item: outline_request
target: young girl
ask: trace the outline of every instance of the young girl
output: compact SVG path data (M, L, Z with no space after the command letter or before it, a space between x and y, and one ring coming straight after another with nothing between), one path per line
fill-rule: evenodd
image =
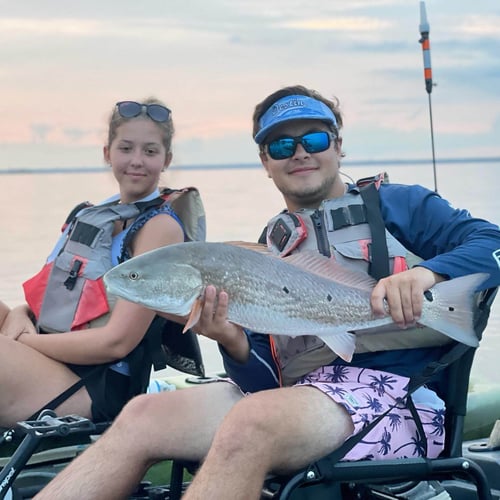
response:
M138 391L134 379L138 368L134 356L154 317L154 312L119 299L106 315L107 301L97 296L104 290L98 279L108 268L117 265L120 260L166 245L183 242L185 237L181 222L170 206L161 199L158 186L161 173L169 166L172 157L171 143L174 130L170 110L154 98L142 102L126 101L117 103L111 115L107 143L104 147L104 158L111 168L118 185L118 194L98 206L77 210L41 273L24 284L28 303L1 314L4 318L0 339L0 426L7 427L28 418L70 387L76 387L77 391L55 407L57 415L77 414L98 421L114 418L126 401ZM69 255L69 269L62 281L57 273L61 273L60 262ZM68 316L63 304L72 300L76 312ZM97 267L97 271L90 281L81 277L86 268L89 273ZM72 251L81 248L91 253L74 255L67 250L72 245ZM93 314L101 316L99 325L90 323ZM80 285L79 299L68 299ZM107 232L109 241L100 237ZM109 262L100 270L101 261Z

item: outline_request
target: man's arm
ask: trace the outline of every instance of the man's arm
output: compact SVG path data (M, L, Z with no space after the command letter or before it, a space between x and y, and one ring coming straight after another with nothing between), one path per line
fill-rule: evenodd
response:
M252 332L245 330L250 349L248 357L246 361L241 363L234 360L225 350L223 346L219 344L220 351L223 357L224 367L230 378L235 381L244 392L252 392L280 387L279 378L279 371L271 351L269 335Z
M420 186L389 185L381 186L380 193L382 214L388 230L409 250L425 260L419 266L425 267L434 273L450 279L469 274L481 272L489 274L489 279L482 284L483 289L500 286L500 231L498 226L482 219L472 217L467 210L455 209L445 200L435 193Z

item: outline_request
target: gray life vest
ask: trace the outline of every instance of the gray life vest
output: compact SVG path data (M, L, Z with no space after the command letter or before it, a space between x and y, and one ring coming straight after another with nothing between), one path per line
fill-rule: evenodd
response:
M162 188L159 197L133 204L120 204L115 201L96 206L84 202L75 207L69 215L63 228L63 234L47 262L39 273L23 284L26 300L34 314L40 331L51 333L63 332L102 325L108 321L114 302L112 297L108 298L102 280L103 274L117 263L130 258L133 239L139 230L154 216L163 213L168 214L178 220L184 230L185 240L198 239L204 240L206 234L205 211L198 191L194 186L181 189ZM107 390L107 378L102 374L109 369L129 376L126 400L145 391L153 368L157 370L169 366L192 375L204 376L204 368L197 337L191 330L182 334L183 326L156 315L140 342L124 359L99 365L86 365L81 379L42 407L54 409L83 386L90 377L102 376L102 392ZM124 234L119 248L113 237L116 221L133 221Z
M137 220L138 216L152 209L159 209L165 202L161 197L151 201L128 204L112 203L84 208L71 222L66 234L65 240L54 260L48 262L38 274L23 284L26 299L36 318L38 330L46 332L64 332L88 327L90 322L108 314L110 307L102 278L106 271L113 267L112 258L112 241L116 221ZM172 213L172 209L167 205L165 213Z
M325 200L318 210L303 209L294 213L283 212L269 221L266 233L267 244L272 253L282 256L306 250L315 250L334 259L343 265L358 271L369 273L373 259L372 250L374 245L366 207L359 190L355 188L340 198ZM276 360L280 366L283 385L289 385L313 370L331 363L337 356L320 338L310 335L293 337L273 335L271 339ZM431 329L423 327L415 328L415 332L410 333L410 328L403 332L395 326L390 325L356 334L356 353L372 352L442 345L451 342L447 337ZM385 236L390 274L408 269L408 262L414 263L419 260L386 230L384 225Z
M68 227L65 234L65 240L54 259L47 262L39 273L23 284L26 300L34 314L40 331L49 332L63 332L102 325L106 323L115 301L113 297L108 298L102 279L103 274L112 267L112 245L115 222L133 220L123 240L118 258L120 262L131 257L131 245L136 234L150 218L161 213L166 213L178 219L182 225L186 241L204 241L206 233L205 211L198 191L194 186L181 189L163 188L156 199L129 204L121 204L115 201L100 205L94 206L86 202L75 207L66 220Z

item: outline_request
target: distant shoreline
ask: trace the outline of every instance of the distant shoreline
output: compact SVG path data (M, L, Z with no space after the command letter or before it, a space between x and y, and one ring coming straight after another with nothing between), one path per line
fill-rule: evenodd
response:
M79 167L42 167L36 168L30 167L0 168L0 175L19 174L27 174L94 173L105 172L109 171L109 167L101 166L81 166ZM353 160L345 159L342 164L347 167L376 166L380 166L432 164L432 160L428 159L367 159ZM196 165L173 165L169 168L173 170L236 170L261 168L261 164L253 163L244 164L238 163L233 164L218 164ZM440 164L460 164L495 163L500 164L500 157L469 157L467 158L444 158L436 160L436 167Z

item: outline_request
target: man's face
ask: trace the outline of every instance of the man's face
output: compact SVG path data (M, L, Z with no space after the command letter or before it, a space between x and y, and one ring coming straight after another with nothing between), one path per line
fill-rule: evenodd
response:
M338 174L340 154L340 142L337 148L335 138L331 138L330 146L326 150L316 153L308 153L299 142L291 157L283 159L274 159L270 157L268 144L275 140L284 137L299 137L311 132L317 132L322 131L330 134L330 130L326 124L318 120L297 120L281 125L271 132L265 142L264 153L261 153L261 161L268 174L284 197L289 210L294 211L300 208L317 208L324 199L342 195L344 191L344 186Z

